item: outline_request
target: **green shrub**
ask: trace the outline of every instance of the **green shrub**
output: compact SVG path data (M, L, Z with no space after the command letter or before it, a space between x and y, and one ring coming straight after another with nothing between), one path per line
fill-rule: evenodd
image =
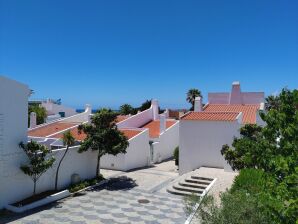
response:
M174 149L173 156L175 160L175 164L178 165L179 165L179 147L178 146Z
M72 193L76 192L89 186L90 186L94 185L103 180L104 180L103 176L102 175L98 178L96 178L88 179L84 180L76 184L73 184L69 186L69 191Z
M241 170L239 175L234 179L234 182L231 188L231 191L232 193L238 190L245 190L248 192L253 193L257 193L263 191L264 187L265 187L266 183L265 173L261 170L255 169L245 169Z

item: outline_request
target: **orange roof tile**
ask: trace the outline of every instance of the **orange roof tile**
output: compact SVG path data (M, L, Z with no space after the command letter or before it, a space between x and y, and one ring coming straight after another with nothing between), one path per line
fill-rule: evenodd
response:
M239 112L190 112L181 117L181 120L191 120L216 121L234 121L236 120L238 115L239 115Z
M54 123L39 127L35 129L28 131L28 136L41 137L46 137L50 135L55 134L55 133L66 129L78 125L78 123L68 123L60 122L56 122Z
M256 122L257 113L260 107L261 106L253 104L249 105L248 104L244 105L241 105L237 104L233 105L229 104L209 104L204 108L204 112L242 112L243 114L242 123L247 124L255 124Z
M128 138L126 139L130 139L132 138L138 134L142 132L139 130L124 129L120 129L120 131ZM80 135L78 132L78 128L76 127L71 129L70 130L70 131L74 138L78 141L82 141L86 138L86 134L82 132ZM63 137L63 133L61 133L54 135L53 138L61 138Z
M148 128L149 130L149 134L150 138L158 138L160 134L160 121L158 120L154 120L156 121L151 121L140 128ZM172 120L167 120L166 123L166 128L168 128L175 124L178 121Z

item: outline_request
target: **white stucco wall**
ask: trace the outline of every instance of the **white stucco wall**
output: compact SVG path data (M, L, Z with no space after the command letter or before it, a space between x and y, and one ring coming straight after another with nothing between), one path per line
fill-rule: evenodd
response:
M28 110L28 97L30 92L28 86L2 76L0 76L0 210L10 197L16 197L22 195L18 191L14 192L15 189L22 188L26 188L26 181L20 175L19 165L24 159L25 153L19 149L19 143L22 141L27 141ZM22 187L23 183L25 186Z
M132 116L121 122L117 123L118 128L128 128L126 127L134 128L138 128L142 126L152 120L153 120L153 107L150 107L150 108L137 114Z
M240 124L236 121L232 122L216 121L193 121L181 120L180 123L179 133L180 137L179 164L179 173L183 174L203 166L209 167L228 168L226 163L220 152L222 145L227 144L231 145L231 144L235 135L237 138L239 135Z
M179 121L177 121L177 122L160 135L160 137L153 144L153 162L156 163L156 162L160 162L173 156L174 149L178 146L179 146Z
M141 133L135 136L129 140L129 146L127 150L126 154L120 154L116 156L108 155L103 156L100 162L100 164L101 168L119 170L126 171L128 170L146 166L148 165L149 159L150 148L149 143L149 131L144 129Z

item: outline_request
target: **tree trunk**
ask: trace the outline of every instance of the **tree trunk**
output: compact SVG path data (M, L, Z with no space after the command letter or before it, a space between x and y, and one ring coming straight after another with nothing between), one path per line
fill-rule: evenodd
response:
M36 193L36 181L34 181L34 186L33 195L37 194Z
M102 154L98 153L97 162L96 175L97 179L99 177L100 173L100 161L101 155Z
M56 172L55 183L55 189L57 192L58 188L58 180L59 170L62 162L68 151L69 147L68 145L67 147L64 154L59 162Z

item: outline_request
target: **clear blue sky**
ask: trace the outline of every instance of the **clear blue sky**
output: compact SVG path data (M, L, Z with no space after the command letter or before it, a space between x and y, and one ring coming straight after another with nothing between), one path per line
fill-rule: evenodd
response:
M117 0L96 0L92 1L64 0L35 0L0 0L0 74L13 78L29 85L35 92L34 98L61 98L64 104L80 108L86 103L91 103L94 107L105 106L116 108L123 103L129 103L136 106L146 99L157 98L162 107L184 108L189 106L185 101L185 94L189 88L199 88L203 93L206 101L207 93L213 91L229 91L233 80L240 80L243 91L263 91L267 94L275 93L285 86L296 89L298 85L298 1L294 0L233 0L207 0L182 1L168 0Z

